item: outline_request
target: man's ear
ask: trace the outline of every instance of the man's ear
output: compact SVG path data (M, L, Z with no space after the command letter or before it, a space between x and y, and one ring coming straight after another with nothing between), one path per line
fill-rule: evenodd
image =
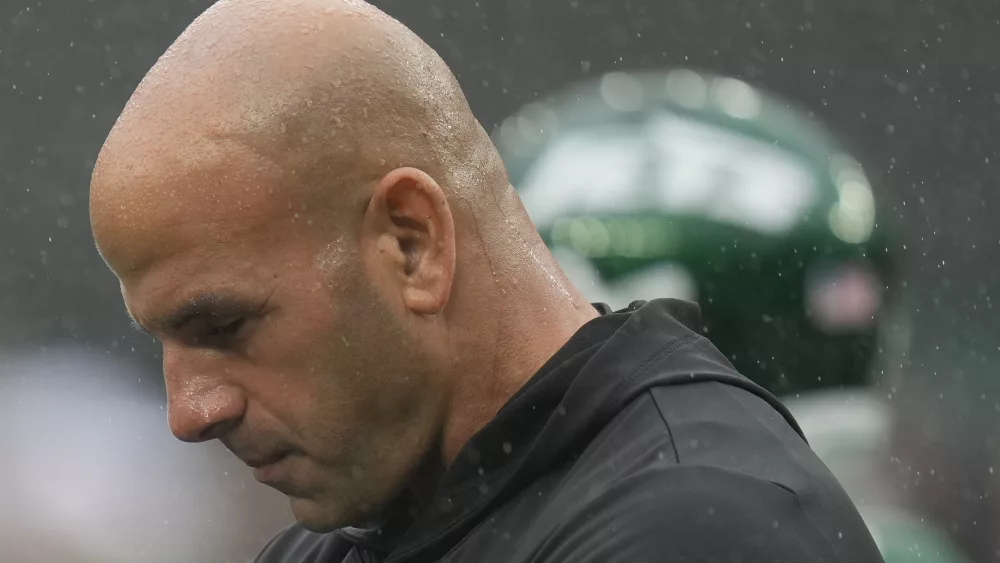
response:
M366 261L375 269L381 281L391 285L390 290L398 291L405 307L416 314L433 315L444 309L450 297L456 264L455 224L444 192L438 183L426 173L415 168L406 167L393 170L382 179L374 190L365 215L362 248Z

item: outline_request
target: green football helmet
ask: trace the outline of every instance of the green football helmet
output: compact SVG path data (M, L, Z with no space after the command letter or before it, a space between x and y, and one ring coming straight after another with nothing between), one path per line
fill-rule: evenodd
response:
M863 384L877 346L877 322L884 309L892 265L869 182L861 167L822 127L781 99L735 79L684 70L627 73L615 72L578 84L527 106L503 122L492 136L536 227L570 277L590 299L621 307L638 298L677 297L700 303L707 336L725 353L740 372L778 395Z

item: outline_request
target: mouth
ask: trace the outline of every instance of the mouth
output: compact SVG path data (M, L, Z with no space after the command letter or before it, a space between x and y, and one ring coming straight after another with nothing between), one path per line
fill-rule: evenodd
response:
M279 473L282 466L282 462L288 458L290 452L284 451L263 457L246 460L245 463L252 468L256 481L263 483L268 483L274 481L279 477Z

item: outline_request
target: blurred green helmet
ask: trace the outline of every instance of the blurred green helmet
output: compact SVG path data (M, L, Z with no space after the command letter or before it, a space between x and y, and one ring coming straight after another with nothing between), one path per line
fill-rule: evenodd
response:
M867 510L863 507L859 507L863 517L886 563L971 563L971 561L945 533L916 515L901 511L885 510Z
M495 130L494 139L531 218L569 276L591 300L623 307L633 300L670 296L699 302L707 334L743 374L778 394L786 395L809 390L863 384L877 344L877 321L885 305L891 263L869 182L861 167L823 128L782 100L735 79L682 70L627 73L615 72L575 85L520 110Z

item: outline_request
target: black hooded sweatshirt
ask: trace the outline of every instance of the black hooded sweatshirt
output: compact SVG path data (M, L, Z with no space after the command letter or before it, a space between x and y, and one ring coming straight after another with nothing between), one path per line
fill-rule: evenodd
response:
M377 530L349 528L319 535L294 525L270 541L258 558L257 563L695 563L874 563L883 561L858 511L832 475L809 448L791 414L771 395L739 374L701 332L700 312L695 304L666 299L635 303L618 313L596 304L601 315L580 329L464 448L449 468L431 504L400 511Z

